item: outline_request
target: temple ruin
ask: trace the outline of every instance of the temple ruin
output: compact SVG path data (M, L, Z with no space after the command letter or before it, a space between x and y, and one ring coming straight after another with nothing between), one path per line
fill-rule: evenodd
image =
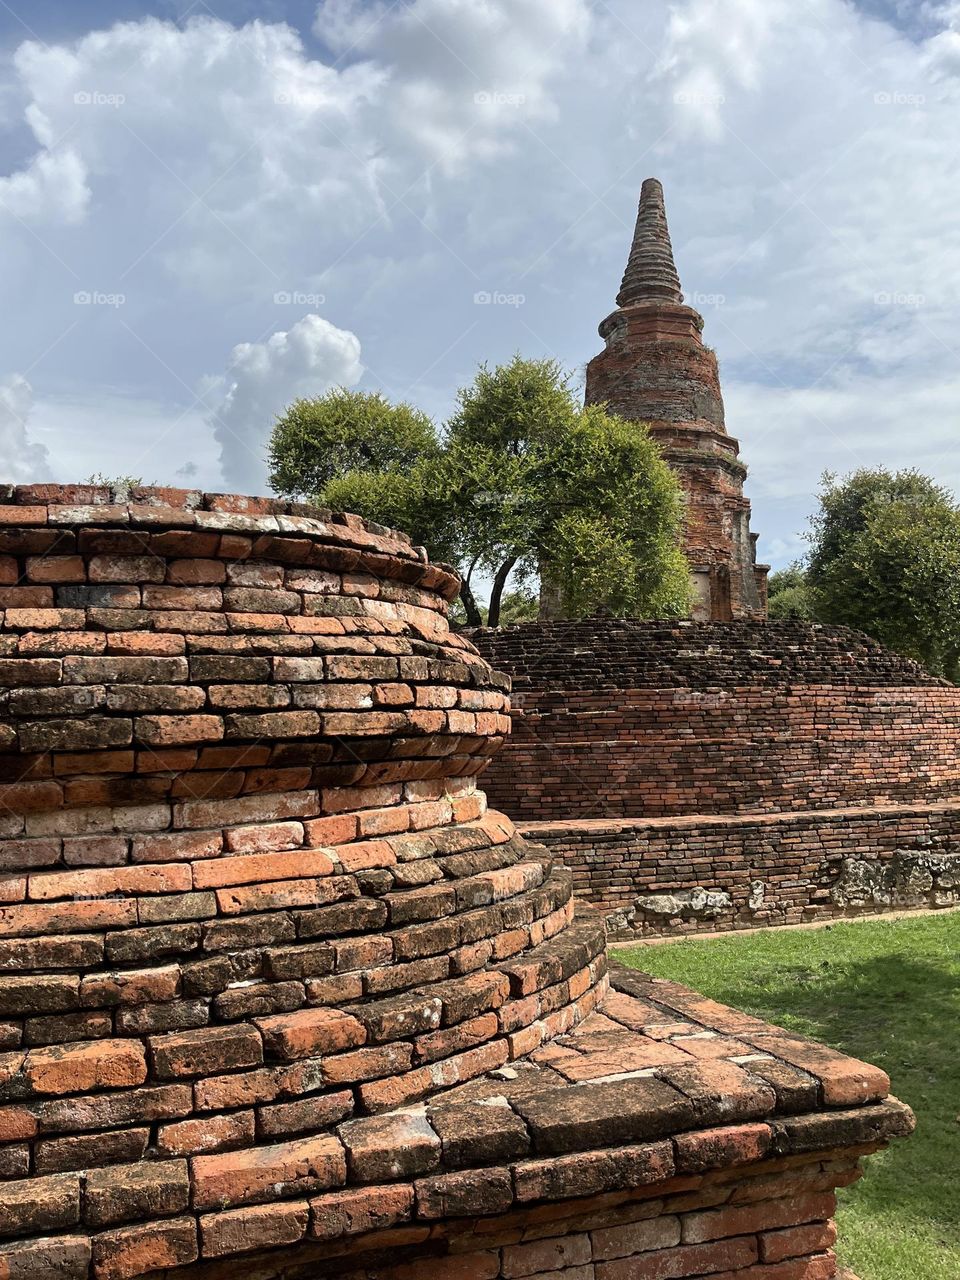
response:
M605 404L621 417L645 423L679 478L685 498L683 542L691 573L692 618L702 621L763 618L766 613L766 565L756 564L756 536L750 532L750 505L742 491L747 469L738 457L738 441L726 433L716 354L702 343L703 317L684 303L667 225L662 188L658 179L648 178L642 185L634 237L614 311L598 326L606 348L587 365L585 402Z
M399 534L351 516L264 499L176 490L27 485L0 489L0 1271L5 1280L298 1280L334 1276L347 1280L641 1280L712 1275L749 1280L828 1280L836 1275L834 1192L860 1177L860 1159L913 1127L882 1071L663 981L607 964L602 913L574 897L572 877L550 850L519 837L508 817L488 808L475 780L508 728L508 680L447 624L458 579Z
M686 491L685 550L691 566L695 607L690 621L607 619L533 623L470 635L485 659L514 679L513 732L483 777L491 802L519 823L524 834L546 845L573 871L577 893L604 910L610 930L623 937L793 924L900 909L960 905L960 753L960 689L850 628L765 620L765 566L756 565L737 443L726 434L715 356L700 344L701 317L682 301L658 180L647 178L642 187L635 237L614 313L600 326L608 348L589 363L586 397L649 425Z

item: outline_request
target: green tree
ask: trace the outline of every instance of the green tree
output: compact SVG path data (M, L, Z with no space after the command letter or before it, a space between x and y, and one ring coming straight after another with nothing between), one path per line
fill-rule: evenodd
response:
M582 409L556 361L515 358L503 367L480 369L473 383L459 392L457 407L442 436L419 434L420 446L411 448L410 418L421 428L426 420L404 405L400 431L385 399L353 393L332 393L315 401L299 401L277 422L271 443L272 482L279 493L311 495L322 504L356 511L375 520L404 528L437 559L453 563L462 576L462 606L469 624L501 625L509 588L527 598L544 564L569 616L601 611L652 616L682 616L687 610L687 573L678 538L682 511L679 485L643 426L608 415L600 406ZM384 420L392 434L375 454L370 440ZM487 608L477 599L481 583L490 583ZM357 409L357 422L344 423L352 405Z
M822 621L854 625L884 643L923 662L932 671L957 680L960 654L960 511L945 488L912 470L894 473L881 469L861 470L843 480L825 475L818 514L812 519L808 578L815 614Z
M289 498L314 498L334 479L356 472L375 474L406 471L420 460L438 453L439 445L436 430L428 416L406 404L391 405L383 395L337 388L317 398L295 400L276 422L269 445L270 483L276 492Z
M786 568L771 574L768 583L768 615L771 620L800 619L813 619L813 608L805 570L802 564L794 563Z

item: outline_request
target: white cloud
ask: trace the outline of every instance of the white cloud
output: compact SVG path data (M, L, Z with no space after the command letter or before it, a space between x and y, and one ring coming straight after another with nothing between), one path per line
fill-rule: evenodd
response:
M82 159L73 148L65 147L58 150L40 151L26 168L0 179L0 216L5 212L19 218L36 222L59 221L69 224L79 222L83 217L89 201L90 192Z
M241 27L208 16L177 25L147 17L68 41L22 44L0 93L0 199L0 250L9 273L0 337L6 368L29 369L38 393L30 430L48 448L57 473L112 469L103 450L128 458L122 469L162 480L193 463L203 484L261 487L264 443L273 414L305 379L312 389L361 376L355 341L363 342L364 385L412 399L439 418L480 361L507 358L517 349L580 367L598 348L595 325L611 307L627 253L638 186L649 173L662 176L684 290L723 298L705 309L705 340L719 350L731 432L740 438L764 552L790 546L822 467L909 458L953 481L948 438L960 414L955 355L960 324L960 226L955 215L955 139L960 133L959 2L891 6L900 28L841 0L813 0L799 11L782 0L656 0L640 7L630 0L325 0L316 13L317 54L289 25L257 21ZM287 334L250 344L207 401L224 419L218 433L193 394L206 371L222 369L238 335ZM76 291L125 295L123 306L73 306ZM474 293L524 295L518 307L473 306ZM305 309L330 330L298 341ZM274 303L278 292L324 296L295 308Z
M0 483L31 483L49 478L49 461L46 449L34 440L28 430L28 424L33 406L33 390L29 382L20 375L14 375L0 382Z
M267 341L237 344L231 354L228 373L211 384L206 399L211 408L210 423L219 446L222 472L229 488L257 494L266 490L266 445L276 415L295 398L319 395L334 386L352 386L358 381L362 372L359 340L351 333L336 327L316 314L305 315L286 332L276 332Z

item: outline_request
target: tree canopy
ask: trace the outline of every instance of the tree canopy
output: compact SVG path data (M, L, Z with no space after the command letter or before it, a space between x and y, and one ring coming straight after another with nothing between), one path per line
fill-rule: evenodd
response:
M768 616L771 620L802 619L809 619L813 617L813 608L805 569L801 563L794 563L786 568L772 573L768 581Z
M856 626L882 642L925 663L930 670L956 680L960 661L960 510L947 490L912 469L893 473L881 468L860 470L842 480L826 475L820 496L820 510L811 520L809 561L806 580L815 617L823 621Z
M556 361L515 358L505 365L480 369L471 385L459 391L456 410L441 433L416 409L364 393L336 391L312 400L297 400L277 422L270 445L271 483L280 495L306 497L405 529L437 559L454 563L463 578L462 601L468 623L479 625L484 619L477 592L488 582L487 624L498 626L507 585L526 598L541 572L545 573L566 617L599 612L645 616L683 616L687 611L687 571L678 542L682 507L679 484L644 427L608 414L600 405L582 408Z

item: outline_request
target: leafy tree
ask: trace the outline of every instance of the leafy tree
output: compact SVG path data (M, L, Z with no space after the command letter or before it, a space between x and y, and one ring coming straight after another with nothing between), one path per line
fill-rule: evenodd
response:
M356 472L377 474L406 471L420 459L437 454L439 444L433 423L424 413L406 404L392 405L382 395L337 388L319 397L294 401L275 424L269 447L270 483L277 493L292 498L313 498L335 479Z
M923 662L931 670L955 680L960 672L960 512L946 489L914 471L861 470L842 481L825 475L819 513L812 520L808 579L817 618L859 627L880 641Z
M556 361L517 358L495 369L481 368L472 384L459 392L457 408L441 440L424 430L425 419L405 405L392 409L383 398L336 392L312 401L299 401L277 422L271 443L272 481L280 494L310 494L325 505L344 508L405 529L437 559L452 562L461 574L463 611L470 625L501 625L509 586L526 597L544 565L569 617L600 611L659 616L683 615L687 608L687 573L679 542L681 499L677 481L643 426L608 415L601 406L581 407ZM376 454L370 441L383 421L392 433ZM475 595L483 581L491 583L486 616ZM357 409L357 422L344 422L352 406ZM401 412L400 429L391 412Z
M864 531L877 511L894 503L951 510L955 505L949 491L912 468L893 473L884 468L858 470L839 481L833 473L824 472L819 497L820 509L811 519L809 565L810 581L815 585L828 565L844 555L858 535Z
M768 583L768 615L771 620L800 619L813 619L813 607L805 569L800 563L794 563L786 568L771 574Z

